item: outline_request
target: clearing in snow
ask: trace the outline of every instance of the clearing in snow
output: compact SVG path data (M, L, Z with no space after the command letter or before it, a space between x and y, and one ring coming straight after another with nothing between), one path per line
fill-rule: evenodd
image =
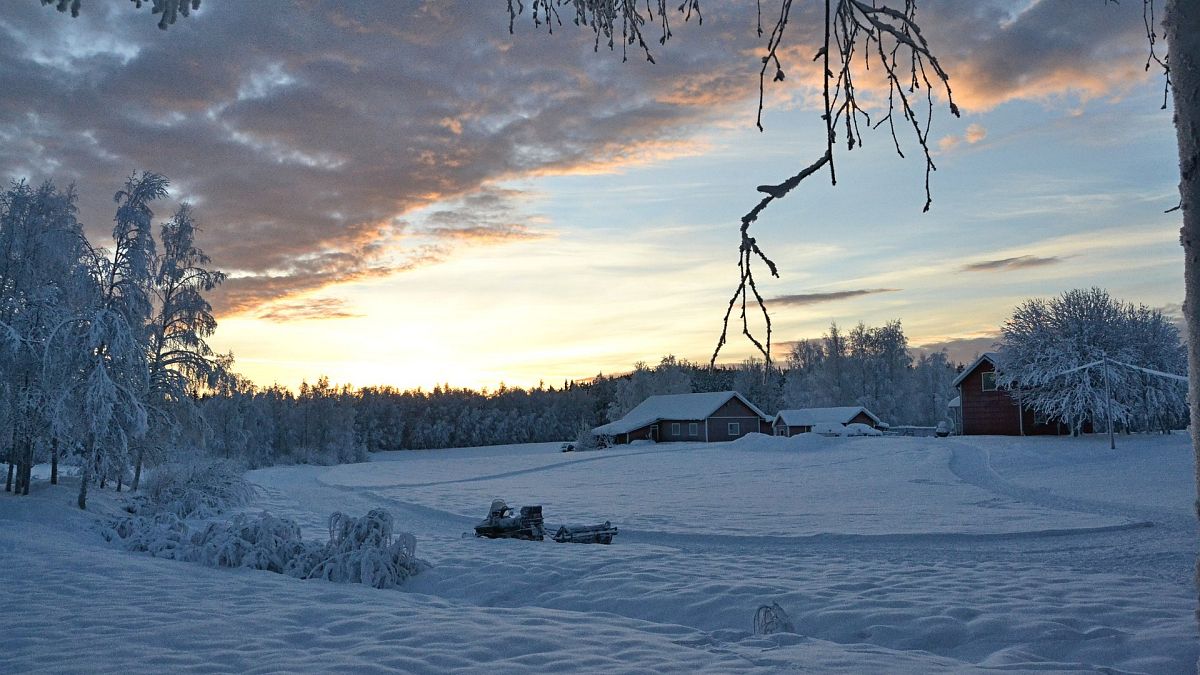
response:
M4 670L92 672L236 671L577 672L851 672L1094 671L1162 673L1191 672L1198 656L1191 578L1196 543L1190 447L1186 435L1122 437L1115 452L1104 438L776 438L754 435L732 443L640 445L564 456L558 443L380 454L364 465L272 467L248 473L260 496L246 510L295 519L306 539L326 537L329 513L387 509L400 529L415 533L428 568L395 590L295 579L260 571L211 568L125 552L104 541L90 525L98 514L70 509L74 489L37 482L32 498L0 498L0 584L17 605L0 614ZM463 537L479 519L479 506L498 498L544 505L547 531L603 513L622 532L612 546L564 546L556 543ZM96 493L97 510L115 509L115 495ZM766 631L761 607L779 611Z

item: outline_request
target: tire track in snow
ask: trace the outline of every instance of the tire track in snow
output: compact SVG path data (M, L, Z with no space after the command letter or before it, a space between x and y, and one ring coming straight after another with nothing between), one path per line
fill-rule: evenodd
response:
M949 462L949 470L961 480L991 493L1047 508L1097 515L1123 517L1142 527L1179 519L1176 515L1104 501L1073 498L1056 494L1048 489L1023 487L1005 479L993 469L990 460L990 452L985 448L976 447L960 441L950 441L951 456Z
M561 461L529 468L459 479L452 479L418 483L399 483L385 486L389 488L419 488L479 482L512 477L547 471L587 463L643 455L673 453L698 450L702 449L691 446L684 446L666 449L659 449L636 452L614 453L606 453L593 457ZM317 480L323 484L335 487L350 487L354 489L362 489L355 486L344 486L334 483L329 483L323 480L318 476Z

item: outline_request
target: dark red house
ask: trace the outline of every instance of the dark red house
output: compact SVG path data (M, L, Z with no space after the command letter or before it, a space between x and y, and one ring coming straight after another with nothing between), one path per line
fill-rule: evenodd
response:
M996 371L1000 356L994 352L986 352L963 370L953 383L959 392L958 434L967 435L1039 435L1070 434L1069 427L1057 421L1050 421L1019 405L1019 393L996 386Z
M611 437L614 443L620 444L644 439L660 442L692 441L697 442L716 442L733 440L752 432L769 433L771 419L736 391L650 396L619 420L592 429L593 434Z

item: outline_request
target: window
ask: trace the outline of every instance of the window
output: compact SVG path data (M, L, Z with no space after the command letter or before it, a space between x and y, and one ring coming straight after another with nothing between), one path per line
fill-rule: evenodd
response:
M996 373L993 371L982 373L982 391L997 391L996 378Z
M732 437L736 437L740 436L740 423L736 422L729 422L728 425L728 434Z
M688 430L688 437L698 437L698 423L693 422L689 423Z
M671 425L671 437L679 437L681 434L681 424L677 422L673 422Z

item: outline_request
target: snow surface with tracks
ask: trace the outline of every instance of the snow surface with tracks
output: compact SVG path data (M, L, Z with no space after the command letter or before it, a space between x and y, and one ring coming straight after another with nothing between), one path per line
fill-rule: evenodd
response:
M306 538L324 538L329 513L386 508L418 539L418 555L435 565L398 591L298 580L250 570L211 569L119 551L94 534L91 515L69 509L73 488L38 485L31 498L0 497L0 589L23 609L0 612L0 670L7 672L500 672L1079 672L1193 673L1198 653L1191 571L1196 551L1191 450L1185 435L1122 437L1112 452L1106 438L782 439L754 436L733 443L638 445L588 453L560 453L556 444L384 453L365 465L272 467L248 473L261 495L252 508L298 520ZM549 526L610 521L622 529L612 546L477 539L467 534L497 496L513 506L541 503ZM773 602L787 610L798 633L754 636L750 629L756 607ZM97 492L96 509L116 509L114 495Z

